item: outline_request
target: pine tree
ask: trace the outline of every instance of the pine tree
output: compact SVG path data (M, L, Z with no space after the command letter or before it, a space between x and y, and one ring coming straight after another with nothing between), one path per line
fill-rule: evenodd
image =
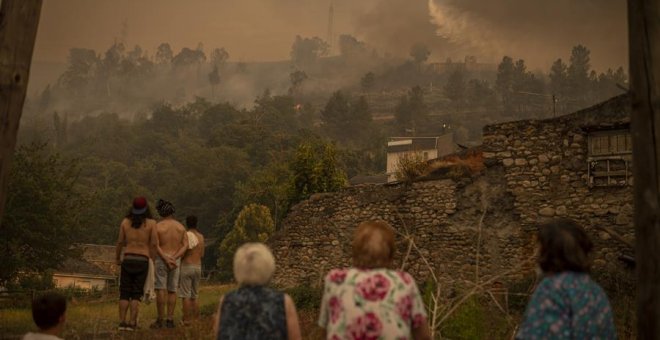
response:
M501 63L498 65L498 69L496 81L496 89L499 94L505 110L511 110L513 104L512 102L514 76L514 69L513 58L506 56L504 56Z
M589 77L591 69L590 60L590 51L584 45L577 45L572 50L569 66L567 70L567 74L569 101L570 109L573 110L581 108L588 104L589 102L588 96L591 82Z

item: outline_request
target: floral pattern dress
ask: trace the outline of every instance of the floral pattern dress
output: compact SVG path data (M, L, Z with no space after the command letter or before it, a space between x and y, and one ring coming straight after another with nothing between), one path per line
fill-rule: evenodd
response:
M333 269L326 277L318 325L326 329L328 339L336 340L351 339L367 340L386 339L412 339L411 330L426 322L427 314L417 286L413 279L408 273L386 269L363 270L354 268L348 269Z
M516 339L616 339L617 335L614 326L611 306L606 295L600 286L590 279L589 275L585 273L565 272L545 277L538 285L528 305Z

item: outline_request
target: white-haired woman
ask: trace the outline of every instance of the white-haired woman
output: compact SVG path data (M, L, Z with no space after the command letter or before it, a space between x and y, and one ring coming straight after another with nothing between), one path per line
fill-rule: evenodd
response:
M248 340L257 339L302 339L295 305L290 296L267 287L275 270L275 260L268 247L260 243L247 243L238 248L234 256L233 269L235 279L239 285L239 288L224 295L220 299L219 306L214 325L217 339L244 339Z

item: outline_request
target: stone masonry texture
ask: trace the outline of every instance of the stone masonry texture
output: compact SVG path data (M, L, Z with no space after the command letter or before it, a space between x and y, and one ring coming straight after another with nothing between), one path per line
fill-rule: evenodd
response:
M632 186L590 187L587 179L588 135L590 131L605 129L629 129L629 98L621 96L584 110L552 119L507 122L484 127L482 151L486 167L479 175L456 178L438 178L410 183L353 186L334 193L317 194L295 206L284 221L283 226L269 241L277 262L275 285L286 286L320 283L325 273L331 268L351 266L351 236L358 223L372 218L388 221L397 231L397 252L394 265L405 267L420 283L427 279L431 267L443 283L453 283L468 280L474 281L477 275L486 278L508 270L535 256L535 233L538 223L548 218L567 217L576 220L585 227L595 244L594 270L627 273L618 258L622 254L632 254L632 250L601 227L606 227L630 242L634 242ZM534 267L528 267L510 275L508 279L528 274ZM414 247L410 247L410 239L414 240Z

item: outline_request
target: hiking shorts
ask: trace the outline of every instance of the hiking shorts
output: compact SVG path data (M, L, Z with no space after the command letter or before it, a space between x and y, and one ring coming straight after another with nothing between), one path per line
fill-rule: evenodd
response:
M179 281L180 265L180 259L176 260L177 267L174 269L170 269L167 265L165 261L159 256L157 256L154 262L155 281L154 288L157 290L161 290L166 289L172 293L176 293Z
M141 300L144 293L144 287L149 269L149 258L145 256L140 255L126 254L121 262L120 281L120 300Z
M181 298L196 299L198 295L198 288L200 283L201 277L201 265L186 264L182 264L180 272L180 277L178 295Z

